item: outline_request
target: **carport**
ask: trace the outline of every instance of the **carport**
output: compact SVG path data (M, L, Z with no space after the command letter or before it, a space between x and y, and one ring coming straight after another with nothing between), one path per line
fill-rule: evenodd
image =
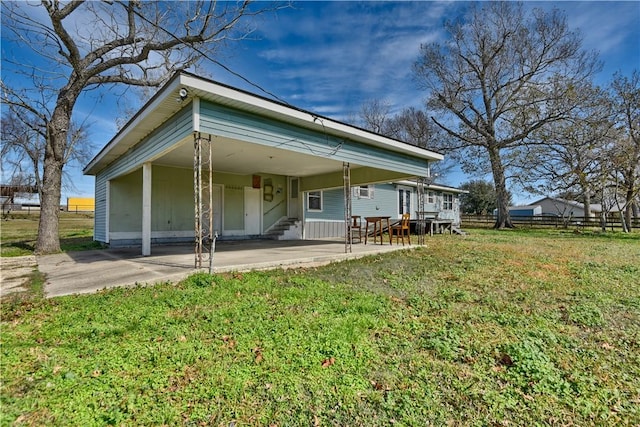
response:
M176 74L121 130L84 169L85 174L96 176L95 198L96 202L94 238L113 247L139 246L144 257L152 255L152 246L180 242L195 242L196 268L212 244L216 235L222 240L263 238L285 221L291 221L295 228L288 238L304 239L304 218L305 194L325 189L344 188L344 194L345 252L352 250L346 231L350 216L350 186L429 176L429 163L443 158L440 154L395 140L185 72Z

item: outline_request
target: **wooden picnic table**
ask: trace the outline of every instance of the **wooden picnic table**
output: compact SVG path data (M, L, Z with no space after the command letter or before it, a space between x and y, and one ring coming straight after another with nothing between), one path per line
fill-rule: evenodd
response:
M381 245L384 244L382 236L383 228L383 221L386 220L387 222L387 230L390 226L390 216L372 216L370 217L365 217L366 224L365 229L365 244L367 244L367 239L369 232L369 225L373 223L373 230L374 244L377 243L377 236L380 235Z

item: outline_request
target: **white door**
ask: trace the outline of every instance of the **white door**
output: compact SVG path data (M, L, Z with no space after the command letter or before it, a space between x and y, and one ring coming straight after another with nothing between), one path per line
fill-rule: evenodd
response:
M299 203L300 205L299 196L299 179L296 177L288 177L288 217L291 218L299 219Z
M261 222L262 217L261 200L261 189L256 189L249 187L244 187L244 227L245 235L257 235L261 234L262 225Z

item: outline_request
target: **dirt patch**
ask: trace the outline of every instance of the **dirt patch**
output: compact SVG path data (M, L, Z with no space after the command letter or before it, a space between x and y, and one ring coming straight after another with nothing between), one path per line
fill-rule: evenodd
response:
M31 275L37 268L36 256L30 255L29 256L13 257L4 257L0 258L0 269L1 273L0 288L0 298L11 293L26 291L26 286L31 277Z

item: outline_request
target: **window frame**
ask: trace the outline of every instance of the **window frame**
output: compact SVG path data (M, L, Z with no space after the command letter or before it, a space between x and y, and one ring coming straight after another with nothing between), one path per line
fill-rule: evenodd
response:
M307 210L310 212L323 212L323 191L319 190L320 191L308 191L306 194ZM319 208L312 208L311 205L311 198L318 199L319 201Z
M454 206L454 195L450 193L443 193L443 202L442 207L443 205L443 210L452 211Z
M364 186L354 186L354 194L356 198L361 199L374 199L373 185L366 185ZM367 190L365 194L363 194L363 190Z
M398 187L397 192L397 203L398 217L405 213L411 214L411 209L413 206L413 202L412 202L414 191L411 187ZM408 206L406 205L408 201ZM407 212L404 211L407 210Z
M435 204L436 197L435 196L435 192L431 190L427 190L427 204Z

